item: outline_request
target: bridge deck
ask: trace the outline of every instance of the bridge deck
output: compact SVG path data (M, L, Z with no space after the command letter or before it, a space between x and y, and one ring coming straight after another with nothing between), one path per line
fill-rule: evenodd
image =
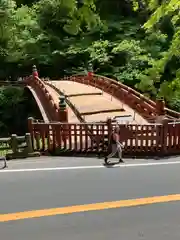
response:
M88 122L101 121L105 121L109 117L122 116L129 115L134 116L134 110L129 107L113 97L109 95L94 87L75 82L65 81L52 81L51 83L56 87L62 91L67 95L69 99L75 106L85 119ZM135 120L132 122L138 124L144 124L148 122L141 117L138 113L135 113ZM48 89L52 94L55 98L58 102L58 95L55 90L50 87ZM70 120L71 122L76 118L72 117L72 111L69 110L70 114ZM71 95L77 95L75 96L69 96ZM121 110L123 107L124 111ZM96 112L99 111L99 113Z
M59 94L52 88L50 86L46 85L47 90L51 93L53 98L55 102L55 103L59 104ZM68 105L68 113L69 121L71 122L78 123L79 121L74 113Z

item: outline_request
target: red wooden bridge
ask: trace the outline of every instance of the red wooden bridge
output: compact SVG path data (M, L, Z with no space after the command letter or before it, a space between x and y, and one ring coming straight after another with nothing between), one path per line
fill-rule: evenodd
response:
M40 79L35 66L32 75L23 79L19 84L29 89L38 105L44 121L40 123L29 118L29 128L32 136L34 148L43 151L54 151L58 149L61 152L86 152L84 153L92 152L107 151L105 140L111 133L115 120L120 124L122 140L125 145L125 153L132 155L137 154L171 154L180 152L180 129L178 121L180 114L165 107L164 102L161 100L154 102L138 92L117 81L101 76L92 74L87 76L83 75L79 75L68 77L55 81Z

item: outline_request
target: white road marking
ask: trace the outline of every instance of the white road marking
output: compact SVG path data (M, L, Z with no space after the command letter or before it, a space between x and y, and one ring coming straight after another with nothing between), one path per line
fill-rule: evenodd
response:
M98 165L94 166L81 166L63 167L58 167L40 168L35 168L27 169L29 168L19 169L10 169L0 170L0 173L7 173L24 172L28 172L45 171L55 171L68 170L72 170L89 169L93 169L106 168L105 166L101 165ZM156 162L140 163L136 163L128 164L124 163L112 166L110 167L115 168L122 168L135 167L139 167L146 166L146 167L150 166L154 166L169 165L180 164L180 161L171 161L169 162Z

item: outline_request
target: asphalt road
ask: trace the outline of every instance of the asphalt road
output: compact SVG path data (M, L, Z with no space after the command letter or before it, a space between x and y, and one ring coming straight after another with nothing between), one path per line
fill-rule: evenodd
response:
M73 158L54 158L53 160L49 158L10 162L7 172L0 170L0 235L2 240L30 240L34 239L41 240L57 240L62 239L85 240L100 239L105 240L113 239L134 240L145 239L150 240L155 239L159 240L180 239L180 201L174 202L158 203L149 205L129 207L125 207L95 211L79 212L67 214L44 217L2 222L2 214L25 212L31 210L35 210L55 208L62 208L77 205L108 202L140 198L178 194L180 193L180 159L176 159L166 160L162 162L150 160L137 160L135 161L127 160L127 164L121 167L109 168L105 168L101 163L94 159ZM155 164L160 162L160 166Z

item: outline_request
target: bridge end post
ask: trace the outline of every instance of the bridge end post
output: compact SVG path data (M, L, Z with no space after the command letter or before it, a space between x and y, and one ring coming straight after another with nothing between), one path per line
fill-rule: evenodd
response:
M32 69L32 73L33 79L34 79L39 76L36 65L33 65Z
M156 123L165 124L166 122L166 114L165 103L163 98L159 99L157 99L156 102Z
M165 115L165 103L163 98L159 99L157 99L156 102L156 112L158 116L163 115Z
M87 75L88 79L88 86L91 85L90 82L92 79L94 74L93 71L93 65L91 64L89 64ZM95 86L96 88L96 83Z
M62 122L66 122L67 124L68 120L68 113L66 103L64 94L63 96L62 94L59 98L59 121Z

